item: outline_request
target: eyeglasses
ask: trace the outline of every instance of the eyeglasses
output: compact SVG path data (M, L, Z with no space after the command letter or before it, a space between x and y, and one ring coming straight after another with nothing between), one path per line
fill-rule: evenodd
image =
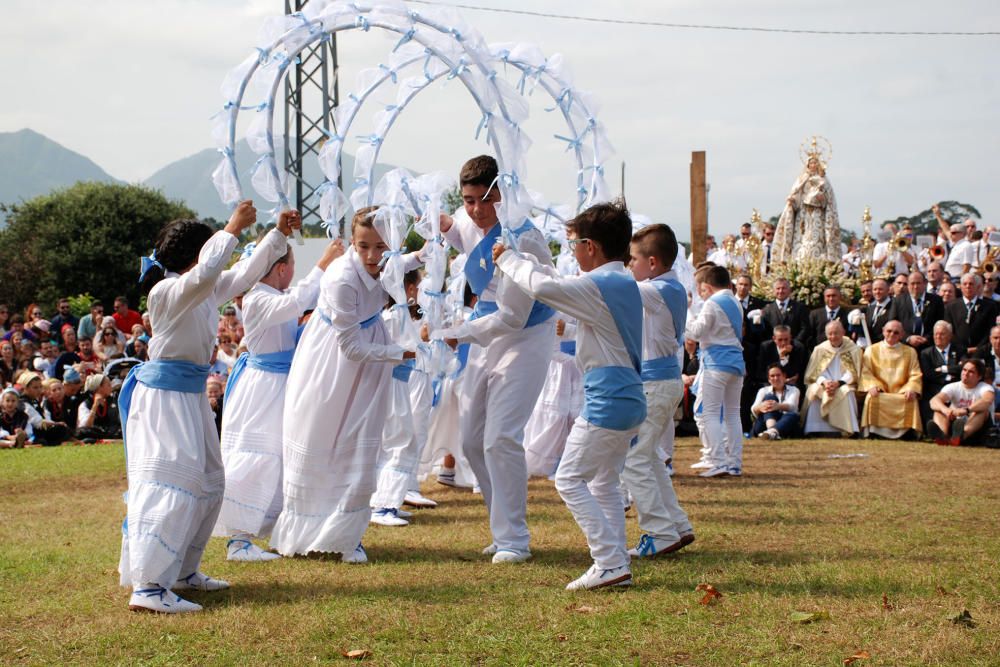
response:
M575 249L581 242L591 242L590 238L579 238L575 239L567 239L567 243L571 249Z

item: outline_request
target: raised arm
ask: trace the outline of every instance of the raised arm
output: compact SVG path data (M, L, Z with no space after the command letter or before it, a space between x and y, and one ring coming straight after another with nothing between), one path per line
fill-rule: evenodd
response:
M600 293L593 281L582 276L570 277L561 276L554 267L540 264L534 257L520 256L507 248L496 259L496 266L530 299L536 299L582 322L592 323L594 299L600 299Z

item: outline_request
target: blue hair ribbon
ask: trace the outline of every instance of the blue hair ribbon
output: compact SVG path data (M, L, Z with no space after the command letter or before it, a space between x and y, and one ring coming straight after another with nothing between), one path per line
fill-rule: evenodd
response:
M141 257L140 262L140 274L138 282L141 284L144 280L147 274L154 266L160 268L165 274L166 270L156 257L155 248L151 255Z

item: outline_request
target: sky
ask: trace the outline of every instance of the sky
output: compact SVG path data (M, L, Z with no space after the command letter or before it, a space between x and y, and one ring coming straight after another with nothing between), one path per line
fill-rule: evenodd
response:
M561 53L573 70L576 87L594 94L616 154L606 164L609 183L617 193L622 160L626 163L625 193L631 210L675 227L681 240L689 237L689 166L692 150L707 151L710 232L734 232L756 207L766 217L778 214L801 167L798 147L811 134L826 136L834 148L827 174L835 192L842 226L857 230L866 205L877 221L916 214L938 200L957 200L977 206L987 223L998 223L1000 196L993 159L1000 153L1000 36L835 36L699 30L607 24L460 10L489 42L536 42L547 55ZM0 106L0 132L29 127L90 158L116 178L140 182L164 165L211 146L209 117L224 103L218 89L226 73L252 52L263 19L283 11L283 0L3 0L0 4L0 59L5 103ZM588 0L465 0L464 4L596 17L697 24L831 30L915 30L1000 31L1000 6L995 1L857 0L809 4L796 0L627 0L618 4ZM455 174L465 158L490 150L474 137L480 114L462 87L453 81L430 88L409 107L384 145L382 160L418 171L444 170ZM545 109L553 104L535 92L525 129L535 142L528 156L528 186L554 201L572 201L576 167L555 135L565 130ZM396 40L374 30L339 35L342 97L356 89L356 73L384 61Z

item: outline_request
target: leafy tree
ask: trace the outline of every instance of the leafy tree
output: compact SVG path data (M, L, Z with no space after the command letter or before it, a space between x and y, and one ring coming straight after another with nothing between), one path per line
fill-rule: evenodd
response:
M932 210L929 208L911 217L901 216L895 219L883 222L882 226L889 224L895 225L897 230L908 224L913 228L915 234L938 234L939 226ZM981 219L981 214L974 206L954 201L943 201L938 203L941 215L945 221L952 224L962 222L969 218Z
M134 308L139 302L138 277L139 257L149 253L156 235L164 223L176 218L195 217L195 213L180 202L168 200L162 193L142 186L92 182L81 182L68 188L57 190L16 205L0 205L0 213L7 214L8 226L0 232L0 301L19 307L34 301L53 304L58 297L87 292L108 303L121 294L128 296Z

